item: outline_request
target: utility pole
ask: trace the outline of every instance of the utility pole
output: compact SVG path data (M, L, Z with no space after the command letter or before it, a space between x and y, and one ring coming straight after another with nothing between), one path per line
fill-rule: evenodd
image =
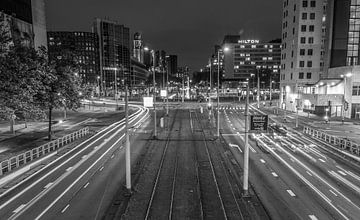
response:
M129 192L131 191L131 161L130 163L131 158L130 149L129 130L129 123L128 104L128 86L126 81L125 90L125 113L126 131L126 150L125 154L126 158L126 187Z
M117 69L115 66L114 72L115 70L114 78L115 76L114 81L114 91L115 89L114 96L116 104L116 111L118 108L118 103L117 90L118 92L117 87Z
M257 107L259 110L260 106L260 74L258 68L257 70Z
M220 128L219 129L220 124L219 109L219 89L220 79L219 81L220 75L220 50L218 50L218 57L217 64L218 68L217 81L217 137L221 138L220 137L220 130L219 132Z
M168 85L169 81L168 79L169 75L168 73L168 69L167 67L166 74L167 74L166 77L166 116L170 115L169 114L169 109L168 96L169 98L168 89Z
M157 125L156 127L157 120L156 115L157 117L156 112L156 88L155 71L155 55L153 50L150 52L152 53L153 63L152 72L153 70L153 97L154 113L154 139L158 138L157 137Z
M247 84L246 95L245 114L245 141L244 160L244 167L243 186L243 195L244 197L248 197L249 196L248 189L248 185L249 167L249 145L248 141L249 125L248 117L249 113L249 81Z

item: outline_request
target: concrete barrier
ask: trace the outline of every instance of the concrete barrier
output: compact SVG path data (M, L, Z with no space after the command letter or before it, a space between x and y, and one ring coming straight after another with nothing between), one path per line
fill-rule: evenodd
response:
M34 160L50 153L53 152L59 148L64 146L69 143L88 134L89 133L89 129L90 128L86 127L77 131L64 136L55 140L49 142L38 147L25 152L6 160L0 162L0 176L1 176L17 168L22 165L26 164Z

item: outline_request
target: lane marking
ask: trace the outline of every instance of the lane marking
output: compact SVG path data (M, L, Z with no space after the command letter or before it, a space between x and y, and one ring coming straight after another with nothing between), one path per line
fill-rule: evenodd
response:
M266 163L265 160L261 159L260 158L261 163L265 164Z
M278 174L274 172L272 172L272 174L274 177L278 177Z
M68 167L66 170L66 172L70 171L72 168L73 167Z
M49 183L44 187L45 189L49 187L54 183L51 182Z
M87 187L89 184L89 182L87 182L84 186L83 188L87 188Z
M68 203L62 210L61 213L63 213L68 209L69 205Z
M241 154L242 152L242 151L240 147L238 145L229 143L229 146L235 148L237 148L240 152Z
M340 170L337 171L341 174L341 175L346 176L347 174Z
M100 169L101 172L104 168L104 167L103 165Z
M111 159L114 158L114 154L112 154Z
M318 218L314 215L309 215L309 218L312 220L318 220Z
M17 213L18 212L26 206L26 204L21 204L18 208L13 211L13 213Z
M82 158L83 159L87 157L87 155L83 155Z
M290 196L295 197L296 196L292 190L287 190L287 192L288 192Z
M324 159L319 158L318 160L324 163L327 161L322 160Z
M312 174L308 171L305 172L310 176L312 176Z

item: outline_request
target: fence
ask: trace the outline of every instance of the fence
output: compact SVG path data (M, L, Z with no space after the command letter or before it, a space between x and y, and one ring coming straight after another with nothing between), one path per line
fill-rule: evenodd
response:
M0 162L0 176L1 176L22 165L31 162L31 161L47 154L54 151L59 148L75 140L84 136L89 133L89 129L90 128L86 127L77 131L57 139L35 148L18 155L10 158L10 159Z
M357 144L345 138L341 138L336 136L333 136L321 131L316 130L312 128L305 126L303 130L304 133L311 135L311 136L325 141L342 150L347 150L352 153L356 155L360 156L360 146Z

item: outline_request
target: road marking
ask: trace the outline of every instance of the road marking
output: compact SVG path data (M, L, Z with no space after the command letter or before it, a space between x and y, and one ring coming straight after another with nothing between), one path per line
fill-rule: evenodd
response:
M266 163L265 160L261 159L260 158L260 162L264 164Z
M278 177L278 175L274 172L272 172L272 174L274 177Z
M70 167L66 169L66 172L70 171L72 168L73 167Z
M294 162L296 161L292 158L289 159L293 162Z
M89 182L87 182L84 186L83 188L87 188L87 187L89 184Z
M338 171L341 175L346 176L347 174L340 170Z
M26 206L26 204L21 204L18 208L13 211L13 213L17 213L18 212Z
M83 155L82 158L83 159L87 157L87 155Z
M112 154L111 159L114 157L114 154Z
M289 196L295 197L296 196L292 190L287 190L287 192L291 195Z
M242 152L242 151L240 147L238 145L229 143L229 146L235 148L237 148L240 152L241 154Z
M49 183L45 186L44 187L45 189L49 187L54 183L51 182Z
M61 213L63 213L68 209L69 205L68 203L62 210Z
M104 168L104 167L103 165L100 169L101 172Z
M328 172L341 181L347 185L358 193L360 193L360 187L359 187L346 179L341 176L335 172L333 171L328 171Z
M338 195L330 189L329 191L336 196Z
M249 146L252 152L255 153L256 153L256 151L249 143Z
M319 158L318 160L324 163L327 161L322 160L324 159Z
M312 174L308 171L305 172L310 176L312 176Z
M309 215L309 218L312 220L318 220L316 216L314 215Z

